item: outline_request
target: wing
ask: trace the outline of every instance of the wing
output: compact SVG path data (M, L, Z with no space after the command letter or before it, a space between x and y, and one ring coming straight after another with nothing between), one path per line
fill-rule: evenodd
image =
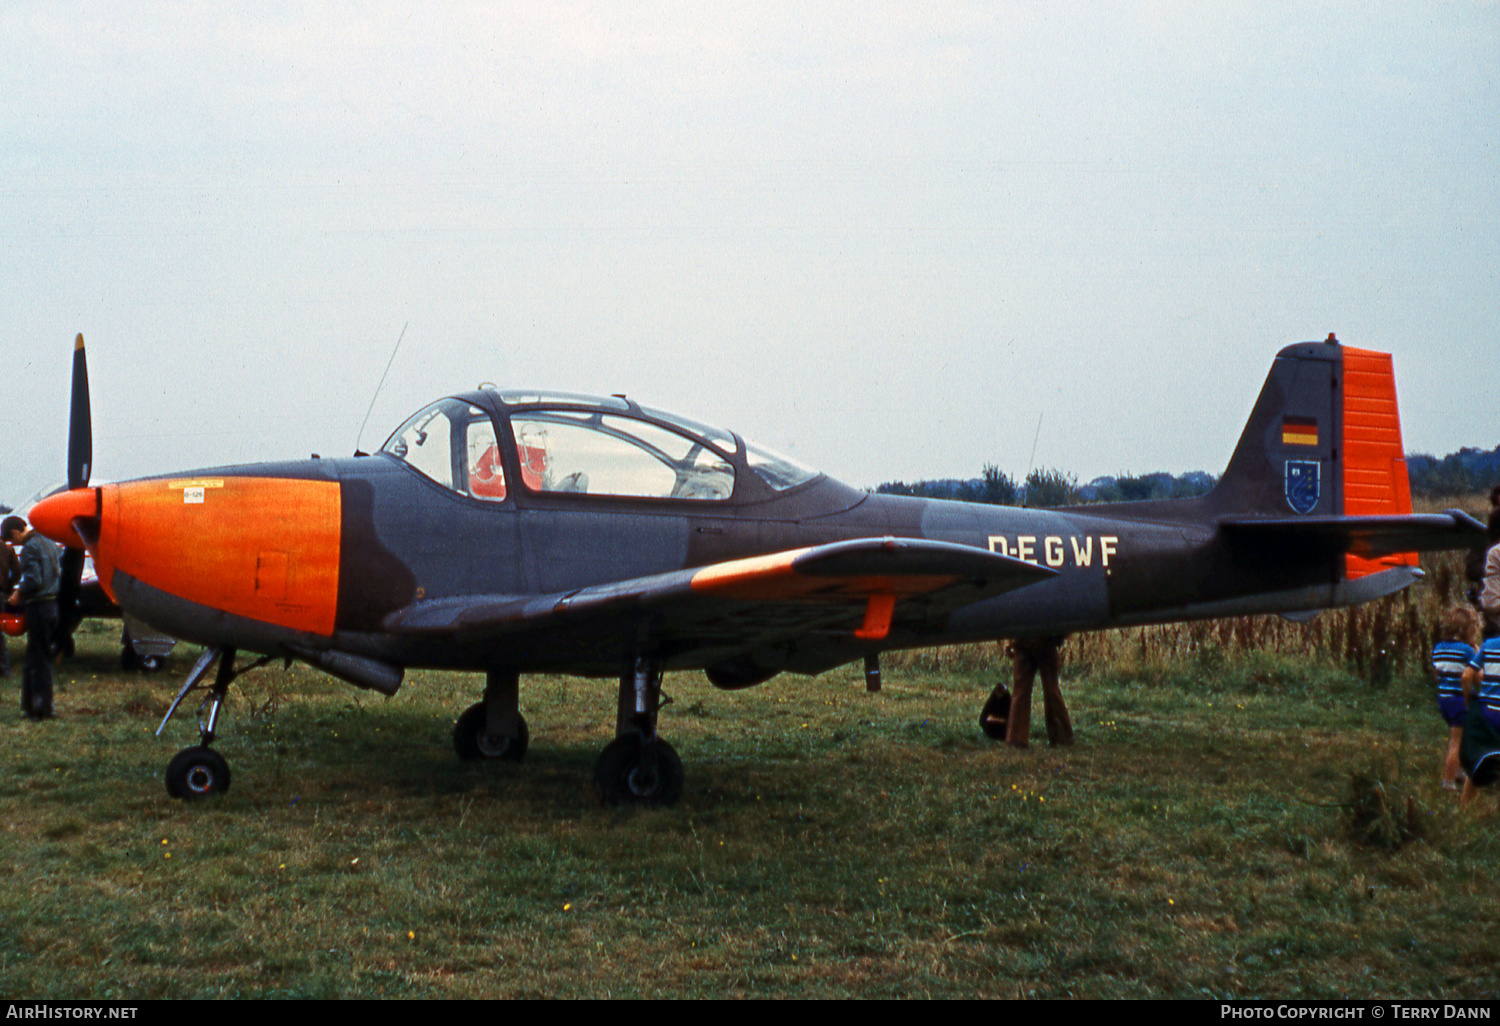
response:
M1435 514L1253 518L1230 518L1219 521L1229 536L1290 548L1313 549L1331 554L1350 553L1367 559L1398 553L1460 549L1483 543L1486 537L1484 525L1460 509Z
M578 636L619 635L648 621L654 639L680 664L711 661L812 635L869 643L937 624L961 606L1055 576L1056 571L977 548L943 542L885 537L838 542L538 596L480 595L421 601L388 615L383 624L387 631L410 636L446 637L461 643L479 644L540 631Z

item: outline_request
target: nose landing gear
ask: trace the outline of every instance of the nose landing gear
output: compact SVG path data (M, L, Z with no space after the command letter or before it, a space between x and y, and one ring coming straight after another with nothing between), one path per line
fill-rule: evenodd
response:
M228 647L206 649L194 665L181 689L169 708L156 732L158 737L187 695L200 687L217 660L218 666L214 681L198 710L200 744L179 751L169 763L165 775L166 790L171 797L183 800L194 800L224 793L230 785L230 771L224 758L208 746L214 741L218 717L227 696L228 685L239 675L269 663L273 657L265 656L238 670L233 666L237 650Z

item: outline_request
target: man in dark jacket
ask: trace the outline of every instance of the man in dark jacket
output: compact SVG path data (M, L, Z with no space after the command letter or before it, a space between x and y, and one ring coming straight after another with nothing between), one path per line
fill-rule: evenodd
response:
M14 551L8 543L0 542L0 597L0 604L8 608L10 594L20 581L21 575L19 560ZM10 672L10 663L5 635L0 634L0 678L8 677Z
M61 577L60 562L56 545L30 528L21 517L7 517L0 525L0 539L9 544L20 544L21 581L10 596L12 604L24 604L27 618L27 643L22 690L22 710L30 719L45 719L53 716L53 664L58 636L59 613L57 601Z

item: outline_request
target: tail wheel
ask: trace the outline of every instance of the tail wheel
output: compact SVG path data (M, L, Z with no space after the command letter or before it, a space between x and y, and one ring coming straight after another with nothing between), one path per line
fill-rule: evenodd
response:
M468 761L498 760L519 762L523 760L529 745L529 730L525 720L519 713L515 714L512 729L506 732L486 733L487 719L486 706L482 702L468 707L455 724L453 735L455 749L461 760Z
M648 743L636 732L618 737L603 750L596 763L595 780L603 803L614 805L665 806L675 804L681 796L684 778L680 757L667 742L657 739Z
M230 772L226 762L218 753L204 746L197 746L181 750L169 763L165 775L166 789L170 796L185 800L194 800L226 792L230 782Z

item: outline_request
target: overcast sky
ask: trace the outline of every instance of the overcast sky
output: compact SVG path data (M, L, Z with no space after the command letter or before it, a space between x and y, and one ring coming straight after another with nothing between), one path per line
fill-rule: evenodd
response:
M93 388L96 477L115 479L224 463L349 453L403 324L407 332L361 441L370 450L421 404L482 382L616 393L736 430L852 483L976 474L990 461L1019 478L1034 461L1079 475L1223 468L1277 348L1334 331L1348 344L1394 352L1408 451L1500 445L1500 9L1493 4L1205 4L797 3L79 4L9 0L0 9L0 413L7 421L0 499L11 503L64 474L69 360L74 333L86 335Z

